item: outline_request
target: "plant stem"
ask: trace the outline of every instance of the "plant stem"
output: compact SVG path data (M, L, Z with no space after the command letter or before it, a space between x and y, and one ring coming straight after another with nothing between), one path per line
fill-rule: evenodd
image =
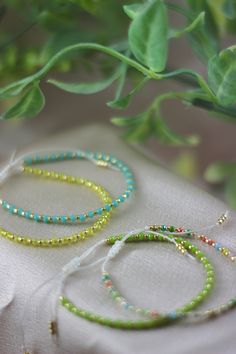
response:
M202 90L206 97L206 102L211 100L213 102L212 106L212 110L218 112L224 112L225 115L231 116L233 111L235 115L235 109L224 107L219 105L214 94L211 90L204 78L196 72L192 70L188 69L180 69L167 73L161 73L163 74L156 73L150 70L141 64L125 55L109 47L94 43L80 43L73 45L69 46L61 50L49 60L47 64L34 74L9 85L0 90L0 94L4 97L4 94L12 89L18 89L22 85L23 88L35 81L42 79L59 60L67 54L77 50L93 50L104 53L115 58L140 72L147 78L157 80L161 80L179 77L177 76L187 75L194 78ZM175 93L171 92L166 94L162 95L157 98L157 102L160 102L165 99L172 98L186 99L186 94L180 93ZM194 100L192 100L191 103L194 104ZM16 90L17 94L21 91L17 91Z

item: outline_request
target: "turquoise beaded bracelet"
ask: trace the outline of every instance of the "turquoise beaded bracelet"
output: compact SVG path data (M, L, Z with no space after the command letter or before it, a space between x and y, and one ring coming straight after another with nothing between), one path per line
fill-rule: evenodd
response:
M19 208L5 200L0 200L0 205L7 211L14 215L17 215L38 222L58 224L59 223L65 224L66 223L80 223L84 222L88 219L92 219L97 215L101 215L108 212L117 207L127 199L135 188L135 184L133 174L130 169L125 163L113 156L102 153L77 150L75 151L71 151L56 153L52 153L45 155L37 155L24 158L23 166L22 168L24 172L36 175L35 170L30 168L30 166L41 163L48 163L66 160L77 160L86 159L92 161L99 166L112 168L121 172L125 178L126 184L126 190L120 195L109 203L106 204L102 207L84 213L68 215L46 215Z

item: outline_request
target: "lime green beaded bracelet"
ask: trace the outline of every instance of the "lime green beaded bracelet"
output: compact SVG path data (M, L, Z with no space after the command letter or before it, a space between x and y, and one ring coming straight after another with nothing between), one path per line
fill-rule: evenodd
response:
M12 232L11 232L0 226L0 236L1 236L9 240L26 246L41 247L53 247L64 246L76 243L81 240L83 240L92 235L98 231L107 224L111 216L112 211L106 211L90 226L83 230L74 234L62 237L44 238L39 238L27 236L18 235ZM40 176L59 181L84 186L88 188L97 193L100 199L105 203L110 203L112 199L107 191L101 186L87 179L76 177L70 176L63 173L59 173L51 171L35 169L31 169L30 173L39 174Z
M152 328L168 324L180 319L189 311L197 307L204 299L208 295L212 288L214 283L214 274L213 267L205 255L195 246L188 241L180 237L170 237L152 232L142 232L135 235L132 235L127 238L125 242L148 241L167 241L175 243L178 250L183 254L190 253L202 263L206 273L206 280L203 289L188 303L174 311L162 314L150 314L152 318L139 320L125 320L109 318L95 314L77 307L71 300L64 296L60 296L60 302L63 307L77 316L84 318L90 321L98 323L107 326L122 329L143 329ZM116 242L122 240L123 235L110 237L105 240L108 245L112 245ZM113 286L111 279L107 278L107 273L104 272L105 279L103 279L107 287L111 292L116 291Z

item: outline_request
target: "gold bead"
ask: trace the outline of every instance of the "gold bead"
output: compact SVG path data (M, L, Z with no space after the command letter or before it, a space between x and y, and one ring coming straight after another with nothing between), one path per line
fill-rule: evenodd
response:
M49 331L51 335L55 335L57 332L57 323L54 321L50 321L49 324Z
M224 223L227 219L227 215L225 213L223 214L222 214L218 220L218 224L220 224L220 225Z

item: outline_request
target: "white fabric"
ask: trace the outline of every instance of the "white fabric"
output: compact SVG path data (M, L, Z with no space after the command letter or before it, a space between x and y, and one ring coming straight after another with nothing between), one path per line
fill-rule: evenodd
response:
M22 323L22 312L30 293L42 283L57 274L66 263L106 236L141 228L148 224L167 224L196 228L214 223L227 208L223 203L167 171L120 140L114 131L106 127L96 125L72 131L54 137L29 149L78 148L111 153L124 160L134 171L137 183L137 191L132 195L131 199L116 210L110 223L104 230L87 240L71 247L56 249L42 249L28 248L0 238L0 307L4 307L0 312L0 354L20 354L22 350L22 325L25 327L26 343L30 344L31 354L142 354L234 354L236 346L235 326L236 322L236 310L213 321L195 325L181 325L145 331L124 331L107 328L76 317L63 308L59 307L59 342L53 342L47 331L52 302L55 298L56 283L52 281L39 291L29 304L26 321ZM111 272L116 285L127 299L131 299L134 304L161 310L174 309L186 302L200 290L203 283L204 273L201 265L179 254L171 244L151 243L128 244L120 255L112 260L113 264ZM87 210L100 205L96 195L82 187L37 179L31 176L14 176L2 186L0 191L1 197L21 207L40 212L61 214ZM104 315L129 318L128 312L115 306L108 297L100 279L100 265L92 269L85 269L69 277L66 286L66 293L77 305ZM115 196L124 190L124 181L117 171L97 167L87 161L69 161L46 165L47 168L89 178L103 185ZM232 264L212 249L201 245L202 249L206 251L216 268L216 286L213 295L204 303L203 308L223 303L230 297L236 296L236 264ZM0 224L9 230L25 235L48 236L70 234L79 228L78 226L37 224L12 215L0 209ZM235 213L231 212L229 222L221 228L210 232L210 236L230 247L236 251L236 220ZM98 249L98 258L105 255L105 246Z

